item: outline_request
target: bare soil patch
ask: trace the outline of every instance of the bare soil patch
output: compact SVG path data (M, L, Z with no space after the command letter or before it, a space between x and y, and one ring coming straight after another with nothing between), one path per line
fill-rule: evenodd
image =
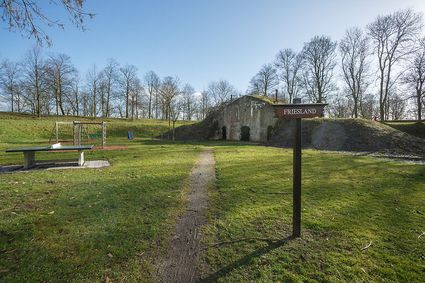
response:
M177 221L174 233L169 245L168 253L163 258L159 259L158 278L160 282L196 282L200 280L200 276L198 268L202 250L200 238L201 238L201 226L206 223L204 212L208 204L208 187L215 179L215 163L212 149L208 149L201 152L198 161L191 172L190 179L190 185L186 210Z
M128 146L122 146L116 145L114 146L96 146L91 150L123 150L128 149Z

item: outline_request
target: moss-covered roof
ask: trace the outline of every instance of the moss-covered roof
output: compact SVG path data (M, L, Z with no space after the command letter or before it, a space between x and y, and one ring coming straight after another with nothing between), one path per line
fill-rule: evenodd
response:
M270 98L270 97L258 95L246 95L249 97L255 98L264 102L268 103L272 105L278 103L282 103L285 101L281 100L275 101L275 100Z

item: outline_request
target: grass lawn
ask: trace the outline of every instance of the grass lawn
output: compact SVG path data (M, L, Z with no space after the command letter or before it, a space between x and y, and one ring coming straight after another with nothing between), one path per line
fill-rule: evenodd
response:
M155 274L152 260L161 249L170 231L170 227L182 206L184 182L197 157L199 147L188 145L131 145L128 150L87 152L87 160L107 158L113 166L105 169L44 171L0 175L0 281L11 282L50 282L67 281L90 282L99 281L107 278L128 281L151 281ZM21 160L21 154L4 156L0 154L0 165L16 157L16 164ZM42 158L47 158L47 154L40 154Z
M108 144L127 145L129 149L86 152L86 160L107 159L113 166L101 169L34 171L0 175L0 282L99 282L108 278L115 282L155 282L155 258L164 253L178 214L183 212L187 177L203 146L213 147L215 152L217 179L216 188L210 190L210 201L207 215L209 222L203 229L203 241L206 245L204 275L206 281L240 282L245 281L281 282L294 281L372 281L424 282L425 274L425 236L419 237L425 230L425 165L414 165L364 157L305 150L303 158L303 238L294 240L285 240L291 233L292 197L292 151L243 143L220 142L184 143L150 141L150 137L166 130L169 126L161 121L122 121L111 119L108 124ZM2 152L7 148L39 143L46 143L56 118L13 117L0 114L0 165L22 163L22 154ZM126 141L127 128L135 129L137 140ZM57 153L38 153L37 159L57 158ZM59 156L76 158L75 153L61 153Z
M205 272L207 281L240 282L254 281L267 282L362 281L377 282L389 281L402 282L422 282L425 277L425 236L418 238L425 229L425 166L392 162L364 157L358 157L308 150L303 151L303 195L302 200L303 238L294 240L281 240L291 235L292 203L292 150L253 146L217 146L215 152L217 167L217 190L211 191L210 224L205 228L207 249L205 259L210 266ZM370 243L370 247L362 251Z
M153 281L155 277L154 260L157 254L162 253L173 227L176 216L183 208L186 179L201 149L195 145L179 145L151 142L138 138L131 142L125 140L128 127L134 129L137 137L150 137L166 130L169 126L163 121L124 121L108 119L108 144L127 145L129 149L86 152L86 160L108 159L112 167L101 169L35 171L0 175L0 282L97 282L107 279L130 281ZM0 119L0 165L22 163L22 153L4 153L3 149L34 144L46 144L55 120L75 120L75 118L39 118L1 114ZM63 158L76 158L76 153L37 153L37 160Z

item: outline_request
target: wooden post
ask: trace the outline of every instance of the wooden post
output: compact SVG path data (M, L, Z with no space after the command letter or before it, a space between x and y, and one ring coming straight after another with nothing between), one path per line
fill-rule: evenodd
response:
M106 122L102 122L102 147L104 147L106 143Z
M294 238L301 237L301 192L302 185L301 181L302 173L302 123L302 118L307 118L322 117L324 112L324 108L327 104L318 103L314 104L301 104L301 98L293 98L293 104L280 104L276 103L274 104L276 117L284 119L291 119L295 120L293 155L293 223L293 230L292 235Z
M302 174L301 167L301 118L297 118L299 119L295 119L295 135L293 153L293 237L301 237L301 172Z
M302 158L301 157L302 154L301 149L302 140L301 139L301 118L296 118L295 121L294 139L293 156L293 237L301 237L301 173L302 175L301 162ZM293 101L294 104L300 104L302 99L298 98L294 98Z
M73 121L73 127L72 125L73 135L73 144L75 147L76 143L76 128L75 130L76 126L75 121Z
M77 125L77 131L78 145L81 145L82 127L82 126L79 122Z

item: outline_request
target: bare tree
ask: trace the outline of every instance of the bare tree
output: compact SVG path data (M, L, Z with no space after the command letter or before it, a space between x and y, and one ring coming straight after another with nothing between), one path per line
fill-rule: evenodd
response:
M125 100L125 118L129 118L129 113L130 93L132 88L137 78L137 69L138 68L133 65L125 65L124 67L120 68L120 70L122 77L122 86L124 90Z
M329 93L335 90L335 85L333 81L333 72L335 65L336 49L337 43L332 41L330 37L324 36L316 36L310 40L312 41L305 43L302 53L304 63L303 84L305 90L307 94L313 102L320 103L325 101Z
M292 98L297 97L299 93L301 80L300 75L302 69L303 63L303 59L301 55L296 53L291 49L286 49L279 51L276 57L275 65L279 71L280 75L280 79L283 83L286 94L288 95L289 103L292 103Z
M328 110L330 117L339 118L346 118L350 117L351 108L350 101L348 98L338 94L329 99L331 100L329 104Z
M275 90L279 83L277 72L275 68L274 68L272 64L264 64L260 70L251 80L250 85L251 83L251 88L253 92L263 96L269 96L273 94Z
M11 112L15 112L15 110L20 113L20 79L20 75L21 71L18 63L7 60L3 60L1 64L0 69L0 86L2 89L4 94L8 96L8 100L10 101ZM16 108L14 107L16 104Z
M403 83L405 83L409 88L414 89L414 93L413 97L415 100L416 110L418 122L422 120L423 104L423 100L425 89L425 37L419 41L419 46L413 55L409 62L407 71L405 73L402 78Z
M44 26L64 28L64 24L58 20L49 18L40 7L39 2L32 0L0 0L0 9L2 12L1 20L5 22L9 31L17 31L31 38L32 36L41 45L45 42L49 45L51 45L52 41L44 30ZM87 17L93 18L95 14L84 11L83 7L84 3L84 0L50 0L49 3L56 5L60 2L67 12L73 24L78 28L85 31L85 26L84 24Z
M116 89L119 83L119 64L116 60L112 59L108 59L107 66L102 70L105 90L105 96L102 102L102 109L104 109L101 116L109 117L111 114L111 101L116 91Z
M66 97L69 102L71 100L70 95L72 87L73 80L77 72L75 68L72 64L69 56L65 54L57 54L50 56L46 63L46 78L50 87L53 91L54 96L55 100L56 111L56 115L59 115L59 110L60 108L61 115L65 115L64 104L64 100Z
M86 96L86 102L88 102L91 98L91 105L90 110L91 116L96 117L97 115L97 98L99 91L99 80L100 76L98 71L97 70L95 65L94 64L92 68L87 74L86 79L88 86L88 94L90 94Z
M209 112L212 107L212 103L210 95L211 94L207 91L202 91L201 93L200 114L200 119L205 119Z
M195 107L195 100L196 100L194 96L195 91L193 87L189 84L187 84L183 87L182 92L181 102L182 106L182 112L186 114L186 118L187 120L191 120L194 113Z
M407 99L400 95L398 90L395 88L390 90L389 95L388 104L387 109L388 107L388 117L392 120L402 120L405 116L406 115L407 103L406 104Z
M81 92L79 87L80 81L80 77L77 73L73 78L72 82L71 97L70 103L72 110L73 115L75 115L79 116L80 114L81 102L81 98L83 93Z
M41 118L42 110L42 93L43 95L42 85L43 61L41 55L41 51L39 47L35 47L26 53L23 65L23 70L25 77L25 87L27 91L27 101L31 106L32 112Z
M226 80L220 80L216 82L211 82L208 86L207 90L205 94L210 99L214 102L214 106L216 106L220 105L229 100L237 95L236 89Z
M179 81L177 78L175 78L168 76L163 79L159 91L161 97L162 103L164 110L163 110L165 117L165 119L167 119L169 123L169 129L171 126L171 111L172 103L173 103L176 96L180 94Z
M362 117L365 118L371 119L378 116L379 114L379 108L377 105L377 101L375 101L375 95L371 94L372 93L368 93L363 95L362 103L358 106L360 106L360 112Z
M133 82L131 86L130 95L131 119L138 119L139 117L139 110L141 107L141 101L142 101L141 97L144 92L144 89L139 79L136 77Z
M170 105L170 115L172 122L172 139L174 142L175 138L175 125L178 119L184 110L185 104L184 102L178 94L173 100Z
M148 100L148 119L152 118L152 105L154 105L155 109L155 118L158 118L158 92L160 85L160 80L156 73L152 71L148 71L145 76L144 79L147 89L149 99ZM151 100L155 99L155 101L154 102Z
M385 105L388 105L389 93L393 85L397 80L398 76L395 78L392 77L392 72L396 64L414 51L414 42L421 30L422 26L422 16L410 9L398 11L392 14L383 16L378 16L375 21L368 25L368 33L374 44L374 50L377 56L379 68L378 76L379 86L379 95L380 119L385 120L388 114L388 110Z
M369 66L367 60L369 52L368 45L368 40L360 28L351 28L346 31L345 36L340 43L341 63L343 74L343 78L347 88L349 91L354 104L353 107L353 113L355 118L358 118L359 106L362 101L362 96L365 92L369 84L367 79Z

